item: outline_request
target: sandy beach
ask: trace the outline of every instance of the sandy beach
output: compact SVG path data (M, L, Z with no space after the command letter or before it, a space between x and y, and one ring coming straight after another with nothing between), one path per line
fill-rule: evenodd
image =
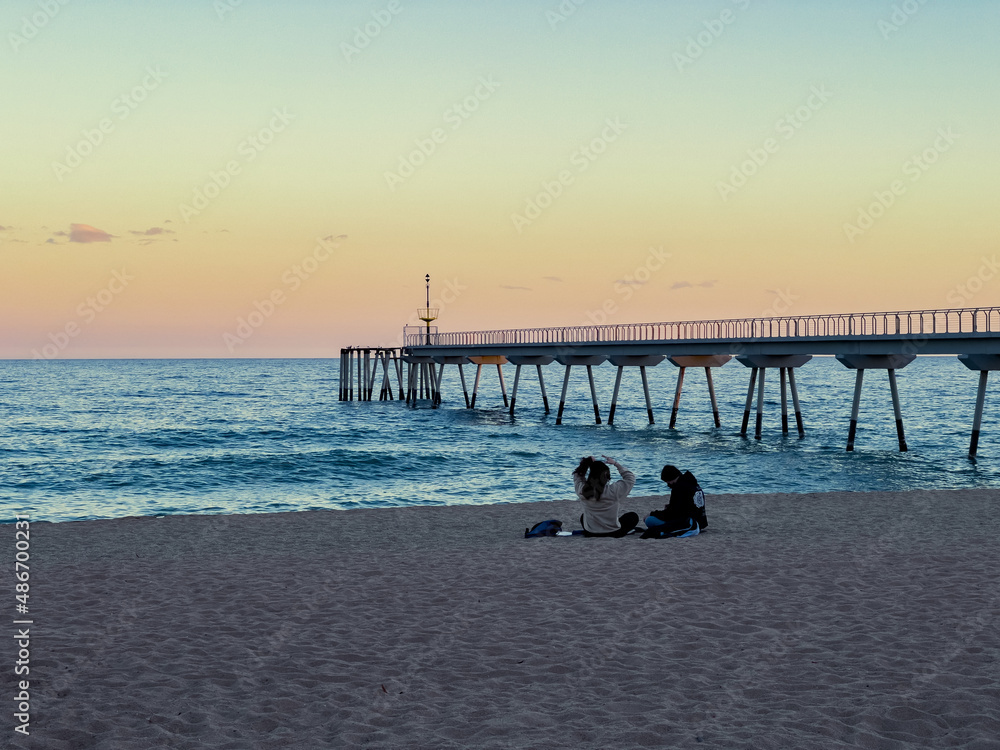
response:
M92 748L561 748L705 747L734 748L1000 748L999 490L709 496L709 530L699 537L679 540L523 538L524 527L552 517L578 529L579 505L574 501L462 507L433 507L230 516L181 516L31 525L31 737L15 734L8 704L2 746L60 750ZM635 498L622 508L644 513L663 504L658 498ZM3 667L4 693L15 691L12 668ZM5 664L17 659L11 638L5 638Z

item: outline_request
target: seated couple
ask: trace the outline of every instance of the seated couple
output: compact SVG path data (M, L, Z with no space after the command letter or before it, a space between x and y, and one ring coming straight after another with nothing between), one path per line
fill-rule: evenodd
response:
M639 526L639 515L630 511L619 517L619 503L627 497L636 482L635 474L613 458L603 456L604 462L590 456L582 459L573 473L575 492L585 508L581 518L584 536L599 537L623 537ZM666 465L661 472L661 478L671 489L669 501L661 511L653 511L644 520L650 533L659 530L671 532L696 528L700 531L707 527L704 494L692 472L681 472L676 466ZM612 482L609 464L616 467L622 478Z

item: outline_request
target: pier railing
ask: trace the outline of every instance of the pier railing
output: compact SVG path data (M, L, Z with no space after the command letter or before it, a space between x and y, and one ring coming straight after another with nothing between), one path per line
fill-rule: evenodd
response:
M431 332L430 346L442 346L569 343L666 341L757 341L770 339L845 338L896 336L931 337L952 334L1000 333L1000 307L861 313L668 322L493 330L464 332ZM404 347L428 345L426 330L418 334L408 327L404 332Z

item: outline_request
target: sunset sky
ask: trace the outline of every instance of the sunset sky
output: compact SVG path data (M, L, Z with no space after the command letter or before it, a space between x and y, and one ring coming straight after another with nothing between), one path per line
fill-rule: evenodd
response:
M0 357L336 357L340 346L391 344L424 301L424 274L430 273L442 330L585 324L610 299L615 322L1000 305L997 188L1000 181L1000 6L991 0L665 2L652 0L306 2L266 0L165 0L117 4L84 0L13 0L0 13L3 107L0 123Z

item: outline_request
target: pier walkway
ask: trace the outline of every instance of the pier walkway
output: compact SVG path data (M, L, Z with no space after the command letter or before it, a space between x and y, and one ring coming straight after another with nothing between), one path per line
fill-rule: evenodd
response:
M483 365L496 365L505 403L513 415L522 366L535 366L547 414L549 410L541 366L556 362L566 367L556 424L561 423L573 366L586 367L597 424L602 420L591 368L609 361L618 371L607 423L613 423L624 368L633 367L640 371L650 424L655 422L645 369L667 360L679 369L670 425L675 424L686 368L704 368L712 401L715 424L720 425L711 371L735 358L751 370L741 434L746 435L756 386L756 440L761 437L766 369L777 368L780 376L783 432L788 433L787 387L791 392L797 429L804 436L804 425L793 372L816 355L832 355L857 374L847 448L853 451L864 371L868 369L887 370L900 448L907 451L895 373L921 355L955 354L967 368L981 372L969 456L976 455L989 371L1000 370L1000 307L603 325L440 333L435 327L406 327L402 349L350 348L341 351L341 400L353 400L355 360L357 364L359 391L370 399L379 362L383 370L380 398L392 398L392 380L399 382L399 399L405 399L414 406L422 396L436 406L441 400L440 386L444 365L458 366L467 407L474 408ZM515 364L514 387L508 403L502 364ZM478 366L470 399L462 367L468 363Z

